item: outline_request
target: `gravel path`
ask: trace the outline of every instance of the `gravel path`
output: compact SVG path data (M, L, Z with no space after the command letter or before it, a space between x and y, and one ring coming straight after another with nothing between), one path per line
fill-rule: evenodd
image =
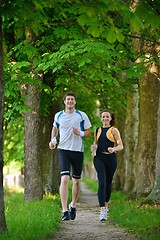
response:
M81 185L81 193L79 199L79 203L77 207L77 216L75 220L66 221L62 222L62 225L58 232L55 234L51 240L101 240L135 240L137 239L133 236L129 235L125 230L121 229L118 227L109 223L108 221L104 222L100 222L98 218L99 214L99 210L97 197L96 194L86 188L86 187L83 182Z

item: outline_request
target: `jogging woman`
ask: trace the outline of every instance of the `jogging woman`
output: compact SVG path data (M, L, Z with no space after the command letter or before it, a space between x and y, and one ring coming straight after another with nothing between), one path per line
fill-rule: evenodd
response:
M100 211L99 220L102 221L107 219L108 209L108 205L110 198L112 190L112 180L116 170L117 166L117 160L116 151L119 151L123 149L123 145L119 130L115 127L114 128L115 121L114 114L112 113L108 110L103 110L101 113L100 117L102 122L102 127L96 129L95 133L94 134L94 140L95 144L91 146L91 150L92 152L96 150L96 154L94 157L94 166L96 170L98 179L98 198L100 209Z

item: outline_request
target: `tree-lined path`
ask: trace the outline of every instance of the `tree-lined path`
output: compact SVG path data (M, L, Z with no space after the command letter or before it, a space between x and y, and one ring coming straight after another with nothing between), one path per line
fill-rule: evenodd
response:
M62 109L61 97L68 91L73 91L77 97L78 101L77 108L87 113L92 124L92 134L99 125L99 112L103 109L109 109L114 112L124 145L124 150L120 153L119 164L115 178L115 189L123 190L127 193L132 193L136 196L145 195L147 202L160 203L160 106L160 66L159 62L160 44L160 15L159 0L124 1L114 0L89 1L47 0L27 0L0 0L0 144L0 233L7 230L5 215L3 179L3 167L15 162L19 163L24 174L24 201L37 200L42 200L45 192L49 192L54 195L58 193L60 177L57 161L58 157L58 151L53 153L48 147L54 114ZM87 169L91 169L92 163L90 147L94 138L86 139L84 155ZM81 218L83 203L80 207L78 218ZM66 223L78 225L79 221ZM95 224L98 224L96 215Z
M93 239L97 240L101 239L106 240L136 240L136 238L127 233L125 230L121 229L118 227L108 222L110 221L104 222L100 222L98 218L99 212L99 210L97 198L96 194L86 188L86 187L83 182L81 188L81 192L79 200L79 204L77 208L77 216L75 221L68 221L62 222L62 226L61 229L49 240L71 240L69 239L76 240L93 240Z

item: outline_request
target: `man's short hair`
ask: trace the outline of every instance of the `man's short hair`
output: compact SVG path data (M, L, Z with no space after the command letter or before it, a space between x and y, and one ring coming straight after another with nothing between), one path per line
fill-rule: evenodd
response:
M65 100L67 96L73 96L75 99L76 101L76 97L75 94L71 91L69 92L67 92L64 97L64 101Z

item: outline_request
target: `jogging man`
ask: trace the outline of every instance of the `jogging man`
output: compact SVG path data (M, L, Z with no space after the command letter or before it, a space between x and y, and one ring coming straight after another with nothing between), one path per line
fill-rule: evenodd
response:
M74 220L76 216L76 203L79 195L80 187L80 181L82 172L83 160L84 159L83 154L84 149L83 138L86 137L86 138L91 136L91 132L90 130L91 124L89 119L87 115L83 112L75 109L76 102L76 98L73 92L68 92L64 97L65 109L55 114L53 126L51 133L51 140L49 144L50 149L55 149L57 141L56 138L59 133L59 137L60 135L58 147L59 151L60 170L61 176L60 191L60 195L62 207L62 220ZM68 208L68 186L70 178L70 169L72 166L72 200Z

